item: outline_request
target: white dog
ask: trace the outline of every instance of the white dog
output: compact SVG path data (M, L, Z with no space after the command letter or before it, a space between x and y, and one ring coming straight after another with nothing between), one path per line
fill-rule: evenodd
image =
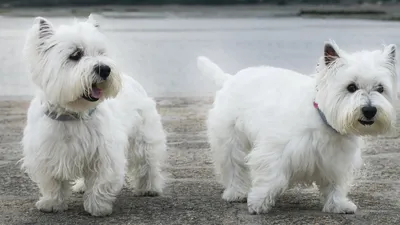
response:
M70 182L79 179L74 189L78 191L84 191L84 209L93 216L103 216L111 214L113 202L123 186L125 172L137 195L148 195L153 196L162 193L164 178L161 170L166 154L166 138L155 103L135 80L119 71L106 40L92 14L87 21L61 26L56 30L49 21L43 18L36 18L33 26L29 31L24 52L29 65L32 80L38 88L38 92L32 101L28 111L27 122L22 142L24 151L23 163L22 167L39 187L42 196L35 206L41 211L50 212L62 211L68 209L65 201L71 190Z
M361 165L360 136L382 134L394 128L395 112L391 102L396 98L395 45L386 46L382 51L363 51L350 54L341 50L333 43L326 43L324 49L324 53L315 77L307 76L285 69L269 67L255 67L242 70L233 76L223 72L220 68L205 57L198 57L198 66L202 73L213 78L223 88L217 92L213 108L209 111L208 126L208 134L216 171L225 189L222 198L228 201L245 201L247 196L248 209L251 214L267 213L274 205L276 198L294 183L309 184L315 182L319 186L324 202L323 211L335 213L355 213L357 206L346 196L352 179L353 171Z

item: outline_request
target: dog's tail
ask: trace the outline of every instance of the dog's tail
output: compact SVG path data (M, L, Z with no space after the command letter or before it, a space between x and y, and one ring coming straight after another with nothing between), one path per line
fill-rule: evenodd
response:
M226 80L228 80L232 75L229 74L224 72L221 68L209 59L208 58L203 56L199 56L197 59L197 66L203 75L208 77L209 78L214 81L214 82L218 87L222 87Z

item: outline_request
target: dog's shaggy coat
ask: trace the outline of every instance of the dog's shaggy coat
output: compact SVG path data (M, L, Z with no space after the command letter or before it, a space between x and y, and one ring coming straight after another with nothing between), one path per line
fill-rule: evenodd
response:
M22 166L39 188L41 196L36 205L39 210L47 212L67 210L66 199L70 195L71 181L77 180L74 190L84 192L84 209L94 216L103 216L111 214L113 202L123 186L126 173L128 180L137 195L157 195L163 192L164 180L161 170L166 154L166 138L155 103L146 93L142 86L132 78L122 73L113 59L108 43L101 31L98 24L91 15L87 21L61 26L56 30L48 20L38 17L29 32L25 47L25 54L30 70L32 79L38 88L37 92L29 107L22 143L23 153Z
M213 106L209 112L208 125L208 134L215 166L215 170L225 188L222 198L228 201L247 201L249 213L267 213L275 203L276 197L293 184L300 183L308 184L315 182L319 186L324 202L323 211L335 213L354 213L357 207L347 196L353 176L353 171L361 166L360 140L359 136L382 134L394 128L395 112L392 103L397 94L395 64L395 45L388 45L383 50L348 53L340 49L333 43L327 43L324 48L324 54L314 77L305 75L286 69L270 67L253 67L241 70L233 76L224 72L215 64L205 57L198 57L198 67L203 74L210 77L222 88L217 92Z

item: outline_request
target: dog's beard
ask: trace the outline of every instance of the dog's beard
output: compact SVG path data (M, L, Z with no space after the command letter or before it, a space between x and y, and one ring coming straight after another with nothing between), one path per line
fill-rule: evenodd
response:
M385 109L377 105L377 113L373 119L368 119L363 116L361 112L361 106L347 109L343 109L342 111L338 113L337 120L332 124L338 132L342 134L352 134L360 136L365 136L369 135L373 136L383 134L389 132L393 129L394 125L392 122L395 121L395 112L393 112L393 109Z
M83 92L81 96L84 99L91 102L95 102L100 100L103 99L111 98L115 97L118 93L119 89L119 81L115 80L118 79L116 75L113 75L106 80L107 81L102 80L96 79L95 78L93 82L88 82L82 86L84 86Z
M66 76L58 78L53 86L44 88L46 97L51 104L57 105L69 111L78 112L82 112L95 107L103 101L103 100L116 97L121 87L121 78L119 73L114 68L113 71L106 80L101 79L99 76L93 73L85 74L89 69L78 72L80 71L75 70L69 74L65 72L59 74L66 74Z

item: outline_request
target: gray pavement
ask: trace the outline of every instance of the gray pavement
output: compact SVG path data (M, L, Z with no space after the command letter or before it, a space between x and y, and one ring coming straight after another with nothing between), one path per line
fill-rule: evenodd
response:
M21 156L20 142L25 119L25 115L29 102L25 101L0 101L0 224L164 224L283 224L396 224L400 224L400 152L400 131L386 137L368 138L364 153L365 165L353 187L350 195L359 208L355 215L338 215L322 213L317 190L313 188L304 189L297 188L284 193L279 200L276 207L267 215L249 215L245 203L225 203L221 198L222 187L215 182L205 134L205 121L207 110L211 105L211 98L172 98L170 99L158 99L159 109L163 117L164 126L168 133L169 163L167 170L170 176L169 183L162 197L134 197L130 190L124 189L116 200L114 212L111 216L103 218L93 218L84 211L81 195L75 194L68 200L69 210L62 213L49 214L40 212L33 206L39 195L37 188L19 168L16 163Z

